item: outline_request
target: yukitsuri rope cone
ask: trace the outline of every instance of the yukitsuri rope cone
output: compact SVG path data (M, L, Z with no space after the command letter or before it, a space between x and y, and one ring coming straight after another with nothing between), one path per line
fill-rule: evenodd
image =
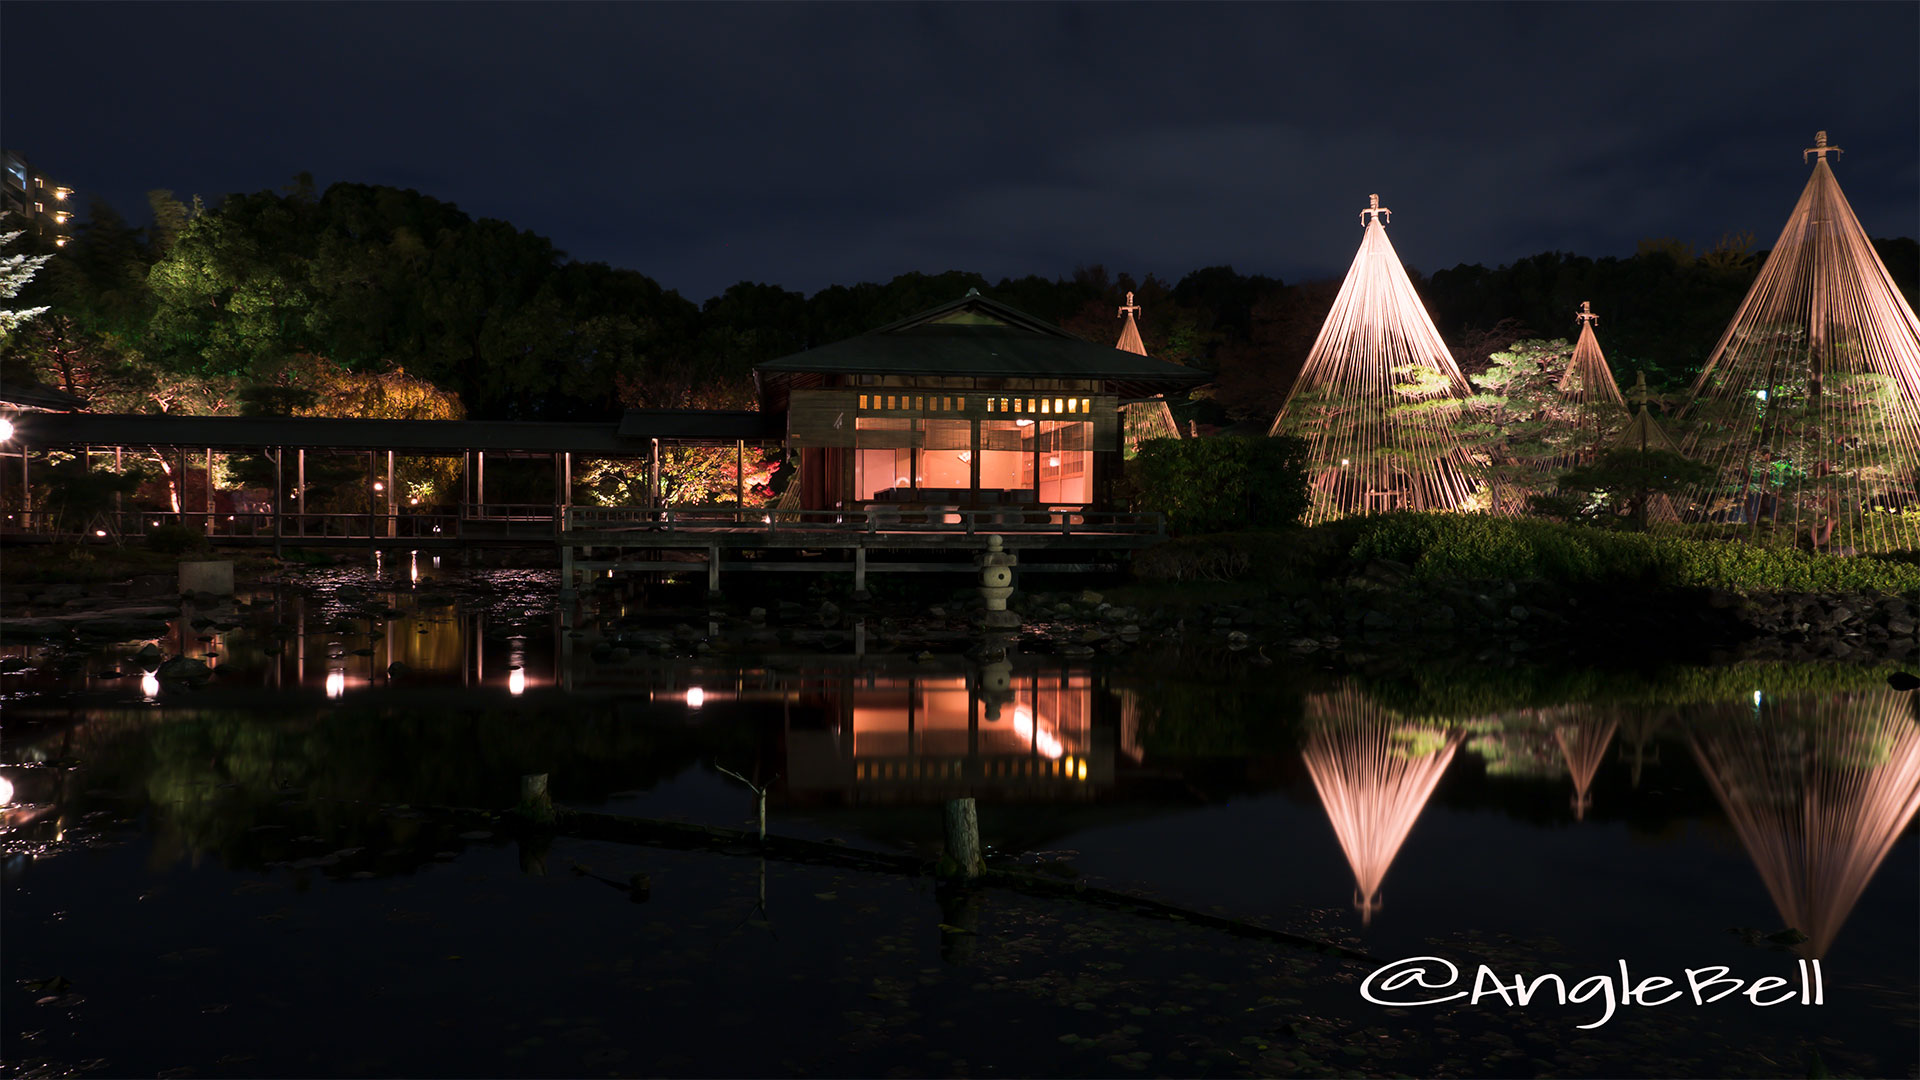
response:
M1152 400L1130 403L1123 407L1123 422L1128 450L1136 450L1142 441L1155 438L1180 438L1179 428L1163 395ZM1141 310L1134 300L1134 292L1126 293L1126 304L1117 310L1125 320L1116 348L1143 356L1149 355L1135 323L1135 317Z
M1570 362L1558 385L1564 399L1573 406L1579 433L1576 456L1580 462L1591 461L1600 451L1605 434L1626 414L1626 404L1592 329L1600 317L1591 310L1591 303L1583 301L1576 316L1581 328Z
M1362 244L1301 371L1269 432L1299 434L1309 441L1312 500L1305 521L1313 524L1355 514L1400 510L1468 509L1480 485L1454 428L1472 391L1420 301L1384 230L1389 213L1374 194L1361 216L1365 230Z
M1697 725L1690 739L1699 764L1759 872L1784 922L1810 938L1796 949L1809 959L1826 955L1848 915L1920 805L1920 728L1904 695L1889 689L1796 702L1762 702L1758 716L1744 703Z
M1380 886L1401 846L1451 762L1461 742L1458 732L1415 724L1383 708L1350 687L1334 693L1308 696L1304 708L1309 735L1302 755L1355 879L1354 903L1366 924L1382 905Z
M1826 154L1839 152L1821 131L1804 156L1816 156L1811 177L1751 290L1692 388L1685 416L1692 424L1686 451L1719 472L1713 488L1692 493L1690 516L1827 550L1881 550L1920 545L1920 324L1871 245L1833 176Z

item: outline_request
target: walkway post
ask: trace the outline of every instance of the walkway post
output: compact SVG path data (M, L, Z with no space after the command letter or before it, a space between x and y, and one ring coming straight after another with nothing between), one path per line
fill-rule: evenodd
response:
M708 579L708 591L710 595L720 592L720 568L721 548L716 544L709 544L708 549L709 562Z
M657 509L661 504L660 477L660 444L658 438L652 438L651 443L649 474L649 494L650 506Z
M284 511L284 472L283 468L284 446L274 448L274 489L269 508L272 513L272 524L274 543L274 555L276 559L282 558L282 546ZM276 674L279 667L276 661Z
M215 529L215 516L213 451L211 447L205 449L205 487L206 535L211 538Z
M744 440L738 440L736 448L736 506L741 515L741 522L745 523L744 486Z
M296 520L297 535L304 539L306 533L306 522L305 509L307 498L306 475L306 449L302 447L296 450L296 508L299 514Z
M386 535L390 538L397 538L397 514L398 510L394 451L388 450L386 454L387 525Z
M375 517L377 510L374 497L377 493L374 489L378 482L376 476L377 460L375 451L368 451L367 495L368 499L367 530L370 548L377 549L376 539L378 535L375 528Z

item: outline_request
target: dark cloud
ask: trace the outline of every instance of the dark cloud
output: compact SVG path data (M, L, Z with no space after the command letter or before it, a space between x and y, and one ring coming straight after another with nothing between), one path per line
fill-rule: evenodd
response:
M0 54L7 143L59 179L141 218L147 188L208 195L284 185L293 174L409 186L548 236L573 256L636 268L697 299L744 278L810 290L910 270L1059 275L1089 262L1171 277L1217 262L1290 278L1340 273L1358 241L1357 211L1372 191L1396 211L1393 236L1407 262L1428 271L1463 261L1496 263L1545 249L1628 255L1640 238L1671 235L1700 245L1748 230L1770 245L1806 177L1797 152L1823 127L1848 151L1836 171L1873 235L1920 235L1920 8L1910 4L1276 5L807 4L22 5L8 5Z

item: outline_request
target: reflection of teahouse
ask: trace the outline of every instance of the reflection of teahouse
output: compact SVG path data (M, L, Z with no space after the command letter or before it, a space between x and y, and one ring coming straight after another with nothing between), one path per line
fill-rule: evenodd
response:
M787 449L798 458L799 509L849 509L902 505L962 508L1068 506L1108 509L1122 451L1120 403L1189 387L1207 379L1205 373L1084 340L1042 320L970 291L960 299L849 339L763 363L755 371L763 412L786 414Z
M1575 789L1572 804L1576 820L1582 820L1591 805L1591 787L1599 766L1604 760L1619 723L1618 718L1612 715L1595 715L1591 707L1576 706L1569 709L1575 716L1554 723L1552 731L1566 762Z
M1783 921L1809 938L1796 949L1806 957L1824 957L1862 894L1920 804L1920 730L1903 695L1882 689L1865 695L1827 697L1810 703L1765 702L1757 718L1746 705L1729 708L1728 715L1693 732L1693 749L1704 773L1760 873Z
M1382 905L1380 886L1400 848L1452 760L1461 740L1456 732L1413 725L1350 689L1307 698L1306 719L1310 732L1302 755L1356 880L1355 903L1366 924Z
M1747 295L1691 389L1688 449L1719 472L1715 484L1695 493L1695 511L1715 523L1789 530L1819 546L1906 548L1920 546L1920 518L1911 513L1920 496L1920 325L1842 193L1826 156L1839 153L1822 131L1802 156L1816 156L1807 185Z
M1095 731L1092 720L1094 690L1091 675L1083 670L1011 672L1002 688L958 674L921 676L849 674L808 681L789 706L790 723L787 735L788 793L798 798L849 797L857 802L935 802L954 797L980 796L1002 800L1078 801L1112 782L1114 761L1111 733Z
M1129 402L1122 407L1127 450L1136 451L1142 441L1157 438L1180 438L1180 432L1163 394L1156 394L1152 400ZM1134 300L1134 292L1126 293L1126 304L1118 310L1125 321L1115 348L1143 356L1148 353L1135 322L1135 317L1141 310Z
M1472 470L1456 430L1461 404L1472 392L1414 289L1383 229L1389 213L1374 195L1363 212L1364 239L1321 330L1269 433L1296 433L1307 439L1313 499L1305 520L1312 524L1351 514L1405 510L1450 510L1462 508L1475 492Z

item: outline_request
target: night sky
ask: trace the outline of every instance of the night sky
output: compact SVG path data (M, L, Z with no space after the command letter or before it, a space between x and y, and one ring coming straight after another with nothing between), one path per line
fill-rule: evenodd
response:
M1170 279L1218 263L1295 280L1343 273L1361 236L1357 214L1371 191L1396 212L1389 232L1407 264L1428 272L1463 262L1499 263L1547 249L1629 256L1641 238L1671 235L1701 246L1748 229L1770 247L1807 177L1799 154L1821 127L1846 151L1835 171L1870 236L1920 236L1920 4L1637 5L663 4L7 4L0 11L1 139L51 177L144 223L148 188L207 196L285 186L293 175L409 187L552 238L570 256L638 270L698 301L746 279L807 291L911 271L1060 276L1088 264Z

